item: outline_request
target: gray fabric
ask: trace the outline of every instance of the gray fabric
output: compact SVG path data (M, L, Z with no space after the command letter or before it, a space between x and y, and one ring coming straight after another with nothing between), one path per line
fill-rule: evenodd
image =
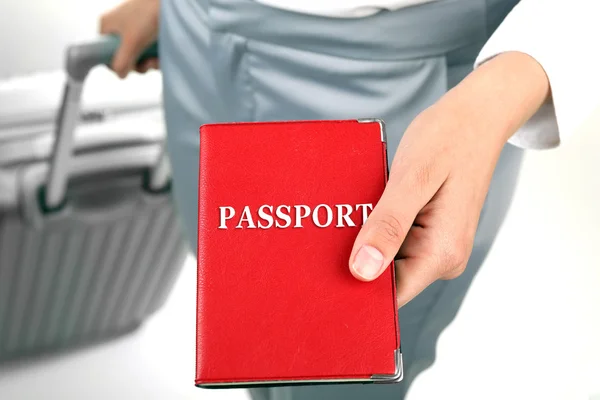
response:
M274 9L246 0L162 0L160 45L169 151L173 167L175 199L193 249L196 244L199 125L211 122L361 118L378 117L387 121L390 162L405 128L418 113L433 103L468 73L480 48L517 0L444 0L358 19L336 19L311 16ZM436 282L400 311L400 325L405 364L405 380L397 385L348 385L261 389L252 390L255 399L356 399L368 397L400 400L416 375L434 363L435 345L440 333L453 319L473 278L486 256L510 203L522 155L520 150L507 145L501 157L481 217L473 252L466 272L456 280Z

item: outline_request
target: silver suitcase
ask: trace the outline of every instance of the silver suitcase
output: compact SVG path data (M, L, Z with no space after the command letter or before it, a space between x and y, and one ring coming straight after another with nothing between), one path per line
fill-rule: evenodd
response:
M160 75L136 76L121 81L105 68L91 68L106 62L107 42L105 38L97 42L71 47L67 57L67 73L46 73L0 82L0 361L83 344L111 337L134 329L164 303L188 253L171 201L169 164L164 151L164 129L160 100ZM69 83L61 98L62 85Z

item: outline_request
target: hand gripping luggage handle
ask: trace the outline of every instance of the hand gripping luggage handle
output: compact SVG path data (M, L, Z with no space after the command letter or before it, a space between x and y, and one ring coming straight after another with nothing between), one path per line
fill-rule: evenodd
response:
M100 65L109 65L120 44L120 39L116 36L110 35L93 42L75 45L68 48L66 55L67 82L65 86L61 105L58 114L56 124L56 136L52 160L44 198L44 207L48 209L60 208L64 204L69 171L69 162L73 146L74 131L79 119L80 101L84 81L93 67ZM164 154L163 154L147 179L146 185L150 190L159 191L166 186L170 175L169 165ZM148 59L158 57L158 47L156 43L145 50L139 58L138 63Z
M113 57L120 45L120 37L113 35L107 35L93 42L71 46L67 50L66 68L68 76L72 79L79 82L83 82L92 68L99 65L105 65L109 66ZM153 58L158 58L158 44L154 43L143 51L137 61L138 65L146 60Z

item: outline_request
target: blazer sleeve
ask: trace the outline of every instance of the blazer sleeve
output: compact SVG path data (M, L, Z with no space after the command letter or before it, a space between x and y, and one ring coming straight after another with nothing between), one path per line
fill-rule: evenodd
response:
M594 111L600 111L600 0L521 0L509 14L483 47L475 63L475 68L501 53L511 51L526 53L535 59L544 69L550 82L552 97L529 121L510 138L509 142L521 148L534 149L545 149L557 147L577 130Z

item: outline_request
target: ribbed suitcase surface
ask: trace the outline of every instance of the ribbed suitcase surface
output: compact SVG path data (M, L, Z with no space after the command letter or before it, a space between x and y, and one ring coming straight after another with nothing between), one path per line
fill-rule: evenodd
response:
M169 164L164 149L164 129L161 125L159 96L155 96L147 76L122 82L106 69L95 70L106 75L89 76L91 83L84 92L84 82L93 67L108 63L118 46L118 38L111 36L72 46L66 52L66 80L58 80L56 74L41 74L6 82L0 88L0 168L0 361L83 344L117 335L136 328L165 301L188 253L171 201ZM144 54L156 56L156 45Z
M119 179L111 178L112 192L121 194L116 206L106 208L100 222L98 216L88 220L84 206L46 219L40 227L28 224L15 209L0 215L0 361L111 336L135 328L164 302L178 275L187 253L177 218L172 207L169 194L153 194L142 191L139 176L126 176ZM80 197L87 194L80 189Z

